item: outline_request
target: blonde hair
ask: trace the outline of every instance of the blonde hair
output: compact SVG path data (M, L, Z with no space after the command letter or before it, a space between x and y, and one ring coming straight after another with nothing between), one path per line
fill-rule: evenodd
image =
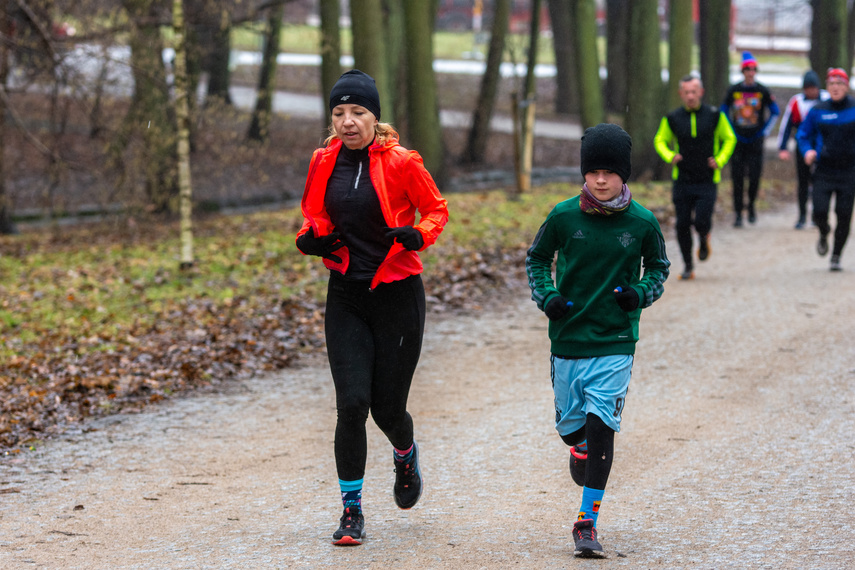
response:
M391 141L398 141L400 137L398 133L390 123L379 122L374 124L375 140L378 144L384 145ZM329 135L323 143L328 146L331 141L339 138L335 131L334 127L331 123L329 126Z

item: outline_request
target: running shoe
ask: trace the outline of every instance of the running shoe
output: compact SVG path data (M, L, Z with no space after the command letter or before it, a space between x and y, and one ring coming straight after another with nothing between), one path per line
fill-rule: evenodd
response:
M685 271L678 276L679 280L690 280L694 279L694 274L692 270L687 270Z
M800 216L798 220L794 227L794 229L800 230L805 228L806 223L806 219L804 216Z
M842 267L840 263L840 255L832 255L830 261L830 271L842 271Z
M419 464L419 457L418 446L414 441L413 448L413 452L409 460L405 462L397 460L393 455L396 477L394 488L394 496L397 506L402 509L409 509L416 505L422 493L423 484Z
M828 248L829 250L827 235L821 234L818 242L817 243L816 250L819 256L825 256L828 252Z
M571 456L569 462L569 468L572 479L578 485L583 487L585 483L586 464L588 455L576 450L575 446L570 447Z
M605 558L605 554L601 545L597 540L597 532L592 519L583 519L574 523L573 534L575 545L574 556L582 558Z
M757 218L755 210L753 206L750 206L748 210L748 221L750 224L754 224L757 220Z
M704 261L708 259L711 253L711 249L709 245L709 234L701 237L700 244L698 251L698 258L700 261Z
M344 513L340 519L340 524L339 528L333 535L333 544L339 546L355 546L360 545L362 540L365 536L364 525L364 517L360 509L349 507L344 509Z
M741 213L737 213L735 217L735 221L734 222L733 227L738 228L744 227L743 226L743 222Z

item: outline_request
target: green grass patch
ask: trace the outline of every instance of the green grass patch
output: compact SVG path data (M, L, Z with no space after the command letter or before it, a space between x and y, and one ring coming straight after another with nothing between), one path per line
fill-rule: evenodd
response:
M133 244L103 231L63 228L69 245L60 245L36 231L0 238L0 293L0 354L43 339L101 338L103 342L86 344L80 350L110 350L112 340L156 324L173 323L175 327L196 326L188 321L188 311L201 323L220 317L225 310L232 314L250 314L272 304L298 298L323 300L327 271L318 260L301 255L292 242L302 218L298 208L230 217L216 215L197 223L195 249L198 262L194 270L182 273L178 268L179 239L176 226L159 227ZM448 195L450 220L435 252L432 248L421 255L427 265L452 262L473 252L526 248L553 205L577 194L579 189L566 184L549 184L511 201L502 191ZM635 198L652 209L670 204L670 184L633 185ZM100 234L94 242L90 233Z

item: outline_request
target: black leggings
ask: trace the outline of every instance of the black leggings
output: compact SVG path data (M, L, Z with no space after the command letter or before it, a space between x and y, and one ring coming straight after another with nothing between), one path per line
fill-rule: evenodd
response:
M406 408L411 381L420 355L425 321L425 294L421 278L417 275L392 283L380 284L372 292L367 281L348 281L333 271L329 281L325 320L325 333L329 361L336 392L337 421L334 446L338 477L349 482L364 477L367 452L366 423L369 411L377 425L396 449L407 449L413 444L413 422Z
M615 431L606 425L600 417L592 413L588 413L586 417L586 425L582 428L561 438L569 446L575 445L587 439L587 448L588 458L586 465L585 486L591 489L604 490L608 480L613 461Z
M701 238L709 234L712 228L712 218L717 196L717 187L715 183L708 183L704 184L674 184L672 191L672 199L675 206L676 228L677 239L685 265L686 270L691 270L693 266L692 253L692 239L691 228L694 227Z
M837 224L835 229L832 255L841 255L849 235L852 216L855 203L855 183L844 174L827 175L820 172L814 179L813 200L813 220L822 235L827 235L830 231L829 214L832 195L835 195L835 211L837 219Z
M811 167L805 164L803 155L797 152L795 154L796 169L798 182L797 191L797 198L800 220L806 219L808 197L809 199L811 180L812 176Z
M748 179L748 207L752 211L759 191L763 162L763 138L762 137L750 143L737 142L735 149L730 159L733 189L733 209L736 214L741 214L744 207L744 179L747 173Z

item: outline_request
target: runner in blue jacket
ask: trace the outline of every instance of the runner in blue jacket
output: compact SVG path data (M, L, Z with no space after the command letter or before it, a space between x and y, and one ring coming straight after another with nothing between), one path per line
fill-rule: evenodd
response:
M827 71L826 86L831 98L814 106L798 130L797 137L799 148L808 166L815 164L813 199L813 220L819 229L820 235L816 248L819 255L824 256L829 252L828 236L830 232L829 215L831 196L835 195L835 211L837 220L830 264L831 271L842 271L840 259L849 234L855 198L855 187L852 182L855 175L855 99L849 95L849 76L842 68L834 68Z

